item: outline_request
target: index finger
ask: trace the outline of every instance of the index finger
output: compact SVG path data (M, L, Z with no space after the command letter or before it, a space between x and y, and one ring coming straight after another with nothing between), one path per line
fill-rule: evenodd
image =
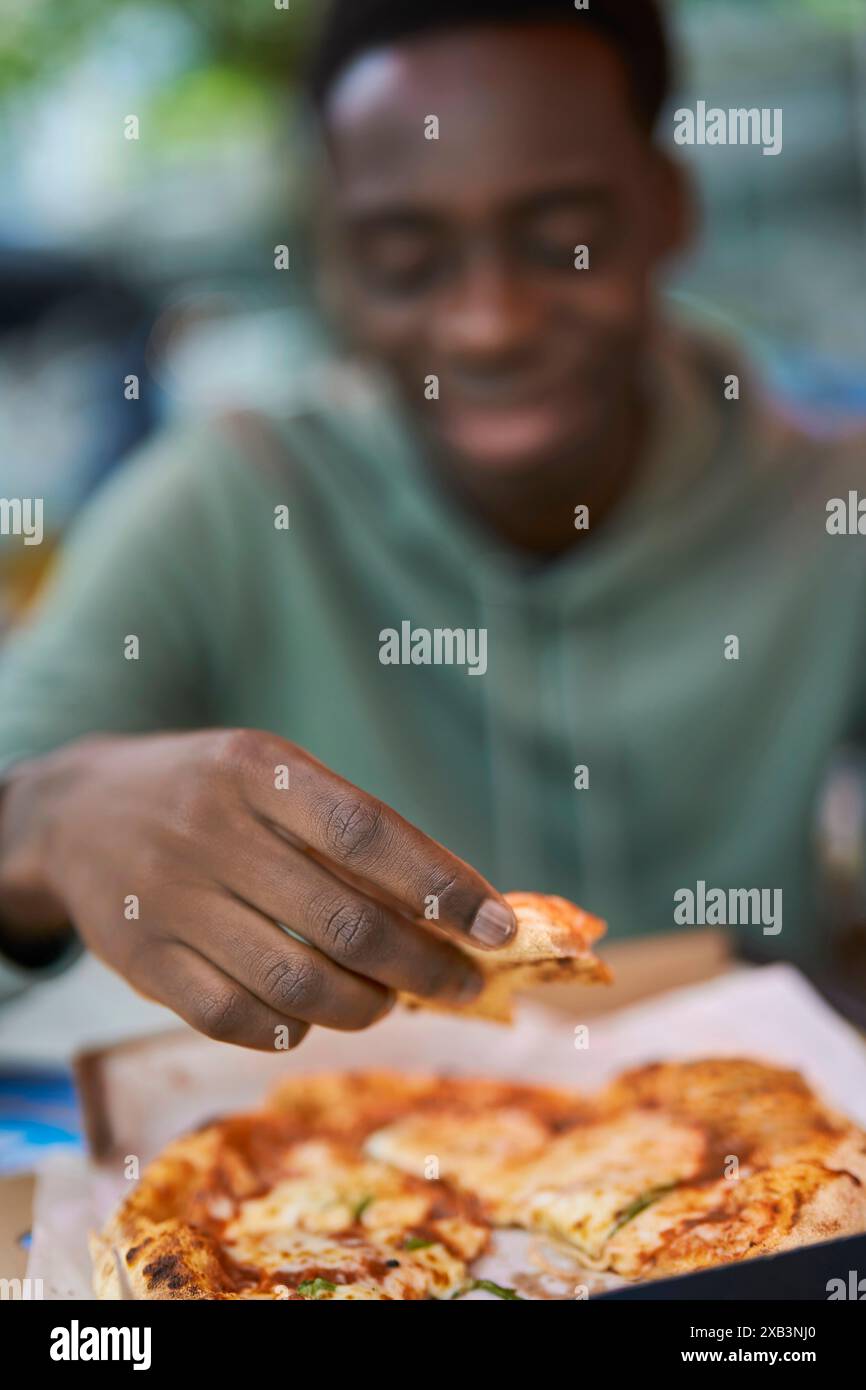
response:
M305 751L274 737L273 741L262 740L242 760L241 774L244 794L251 808L275 827L314 851L318 857L390 896L411 917L433 919L437 925L470 938L473 945L494 949L507 944L517 926L511 907L483 876L382 802L339 776ZM288 769L287 786L277 789L274 767L282 764Z

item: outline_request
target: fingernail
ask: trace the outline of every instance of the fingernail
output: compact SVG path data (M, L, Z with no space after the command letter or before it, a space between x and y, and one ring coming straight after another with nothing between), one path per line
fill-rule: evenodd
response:
M504 946L511 938L516 930L516 922L513 912L505 905L495 900L489 899L483 902L473 921L469 934L477 944L493 948Z

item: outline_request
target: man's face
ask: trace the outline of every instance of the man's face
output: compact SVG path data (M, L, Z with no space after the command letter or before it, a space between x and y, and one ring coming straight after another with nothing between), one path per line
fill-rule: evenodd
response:
M630 404L650 314L652 271L681 238L682 202L672 168L653 147L634 112L626 72L615 51L602 40L566 25L531 25L454 31L362 56L339 80L328 103L327 120L334 175L333 203L336 238L334 268L347 327L359 348L386 368L421 425L463 470L514 475L573 459L602 441L619 411ZM589 269L575 268L576 247L589 247ZM425 381L438 377L439 399L425 399ZM431 116L439 118L439 139L424 138Z

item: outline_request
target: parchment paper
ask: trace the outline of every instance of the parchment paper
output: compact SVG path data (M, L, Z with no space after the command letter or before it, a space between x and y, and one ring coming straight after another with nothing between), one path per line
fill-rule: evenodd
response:
M591 1091L622 1068L650 1061L715 1055L746 1056L796 1067L829 1103L866 1127L866 1043L825 1004L796 970L784 964L739 971L709 983L671 993L587 1024L588 1039L576 1034L581 1018L525 1004L513 1030L441 1016L396 1012L366 1034L341 1034L315 1029L296 1053L270 1057L211 1043L192 1033L171 1039L161 1055L159 1046L143 1054L121 1086L125 1106L118 1128L118 1160L98 1166L77 1158L60 1159L41 1172L37 1190L28 1277L42 1279L44 1298L91 1299L87 1231L101 1224L114 1203L130 1189L121 1163L131 1153L143 1162L172 1137L218 1113L255 1105L278 1075L381 1066L461 1074L474 1073L561 1084Z

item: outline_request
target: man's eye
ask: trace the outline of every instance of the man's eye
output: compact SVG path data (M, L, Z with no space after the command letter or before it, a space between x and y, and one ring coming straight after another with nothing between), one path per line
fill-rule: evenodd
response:
M435 277L440 264L440 258L435 246L428 238L403 234L395 234L377 237L362 244L359 250L359 263L363 275L376 286L396 292L405 292L421 288Z
M541 220L524 229L520 239L521 248L525 257L542 266L555 269L573 270L577 248L584 245L589 246L591 255L595 250L600 256L608 239L607 232L603 236L598 226L589 224L586 219L557 217Z

